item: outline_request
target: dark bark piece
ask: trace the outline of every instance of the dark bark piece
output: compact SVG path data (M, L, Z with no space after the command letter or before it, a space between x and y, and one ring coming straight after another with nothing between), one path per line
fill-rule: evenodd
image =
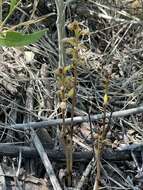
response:
M103 156L102 158L108 161L119 161L132 160L131 152L132 150L139 161L141 158L141 152L143 149L143 144L139 144L141 145L130 145L124 150L118 150L106 149L103 154ZM19 155L19 151L23 152L22 153L22 156L26 158L33 158L38 157L38 154L35 148L31 148L27 146L12 145L6 144L0 144L0 156L6 156L15 157ZM91 152L75 152L74 151L73 156L74 161L79 162L88 162L92 159L93 155L93 153ZM50 160L53 161L57 162L61 161L65 161L65 155L63 151L47 150L46 149L46 153L47 153Z
M4 144L0 144L0 156L6 156L15 157L19 155L19 151L23 152L22 153L22 156L26 158L33 158L38 157L38 154L35 148L27 147L29 146L24 146ZM65 161L65 156L63 151L50 151L52 150L48 151L47 149L46 153L47 152L49 158L53 161ZM85 161L87 162L91 157L92 159L92 153L90 152L81 152L77 153L74 153L73 156L76 161L81 161L85 162Z

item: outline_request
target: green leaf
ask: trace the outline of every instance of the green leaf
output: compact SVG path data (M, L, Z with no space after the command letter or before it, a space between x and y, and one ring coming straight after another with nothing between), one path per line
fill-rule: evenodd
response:
M48 30L46 29L44 30L43 30L29 34L25 34L18 32L13 31L9 31L5 32L5 36L4 37L0 36L0 46L13 47L19 47L31 44L36 42L46 33L44 32Z

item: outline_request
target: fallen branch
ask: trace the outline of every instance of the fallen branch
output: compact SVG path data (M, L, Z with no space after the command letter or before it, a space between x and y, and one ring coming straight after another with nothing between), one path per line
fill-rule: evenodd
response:
M102 159L109 161L119 161L132 160L131 152L133 151L137 158L141 159L140 152L143 151L143 144L131 144L133 145L128 145L122 150L116 150L108 149L104 151ZM6 156L15 157L19 156L19 152L21 151L22 155L22 157L29 158L37 157L39 156L37 150L34 148L33 148L26 146L14 145L2 143L0 145L0 157L2 156ZM85 151L87 152L74 152L73 155L73 161L83 162L88 162L92 159L93 155L94 154L90 151ZM46 149L46 154L47 154L50 160L57 162L61 161L65 161L65 155L63 151L47 150Z
M23 153L22 154L22 157L27 158L34 158L39 156L37 150L34 148L27 146L16 145L1 143L0 146L0 157L2 156L6 156L15 157L19 156L19 152ZM49 159L55 162L64 161L65 163L65 153L62 151L46 150L47 156L48 154ZM88 162L92 156L92 152L75 152L74 154L73 152L74 161L77 162Z
M35 128L33 129L42 128L48 128L50 126L55 126L60 125L64 122L63 121L62 119L49 119L44 121L38 122L31 122L24 124L17 124L9 126L6 127L8 128L22 129L21 130L28 128ZM113 112L112 114L112 118L119 117L124 117L130 115L139 113L143 113L143 106L139 107L125 110L117 111ZM87 122L89 121L89 117L87 116L78 116L73 118L73 123L74 125L78 123ZM102 119L104 118L104 114L98 114L96 115L91 115L90 119L91 119L92 122L97 120ZM66 120L65 118L65 124L68 125L71 123L71 118L67 118ZM106 116L106 118L110 118L111 113L107 113Z

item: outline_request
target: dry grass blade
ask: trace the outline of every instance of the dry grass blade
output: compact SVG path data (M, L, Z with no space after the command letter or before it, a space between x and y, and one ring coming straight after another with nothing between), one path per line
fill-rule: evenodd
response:
M33 143L35 146L37 150L44 165L47 173L49 177L52 184L54 190L62 190L62 188L61 188L56 176L50 161L40 141L35 131L31 128L31 135Z
M85 182L86 184L86 181L91 170L92 169L95 162L95 158L93 158L88 165L82 175L82 176L75 189L77 190L81 190L84 185Z
M6 190L7 189L6 184L5 175L1 165L0 166L0 174L1 188L4 190Z

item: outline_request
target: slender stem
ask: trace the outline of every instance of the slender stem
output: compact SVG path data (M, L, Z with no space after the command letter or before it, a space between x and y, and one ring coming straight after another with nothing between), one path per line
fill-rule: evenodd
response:
M76 104L77 89L77 63L78 57L75 61L74 66L74 82L73 86L74 92L72 100L72 104L71 117L71 138L73 135L73 125L74 111Z
M72 142L73 136L73 125L74 111L76 104L76 93L77 89L76 91L77 85L77 60L76 58L74 65L74 84L73 86L74 92L72 100L72 104L71 117L71 126L69 130L69 135L70 133L69 140L69 170L68 181L68 185L71 186L72 184L72 175L73 159L73 146Z
M90 114L90 113L87 109L89 119L89 123L90 129L91 137L93 144L92 142L92 147L94 155L94 162L96 159L96 154L95 150L94 137L92 125Z
M104 141L106 137L106 105L103 105L104 113L103 111L104 116L103 120L103 124L102 137L102 141Z
M57 11L57 19L56 24L57 24L58 40L59 45L58 43L59 48L58 46L59 52L59 67L65 66L64 65L64 47L63 40L65 36L65 32L64 28L65 24L65 8L64 1L62 0L55 0Z
M103 116L104 114L103 121L103 127L102 131L100 131L98 135L97 148L97 153L96 168L96 177L95 186L95 190L99 190L99 184L101 177L101 158L102 152L104 148L104 140L106 139L107 131L108 133L106 126L106 112L107 104L105 104L107 103L103 104L103 110L104 108ZM106 86L105 88L105 92L107 95L108 87L109 86Z
M96 163L96 173L95 186L94 190L99 190L99 183L101 175L101 171L99 170L101 170L100 166L101 162L101 148L100 150L101 146L101 145L99 141L98 140L98 144L97 147L98 145L97 150L96 156L97 154Z
M12 10L8 13L8 15L5 17L4 21L0 23L0 29L2 29L5 24L11 15L13 14L14 11L17 7L18 6L21 0L18 1L17 3L15 4L15 6L12 8ZM1 2L0 3L1 4ZM2 0L1 0L2 1Z
M2 23L2 4L3 0L0 0L0 23Z

